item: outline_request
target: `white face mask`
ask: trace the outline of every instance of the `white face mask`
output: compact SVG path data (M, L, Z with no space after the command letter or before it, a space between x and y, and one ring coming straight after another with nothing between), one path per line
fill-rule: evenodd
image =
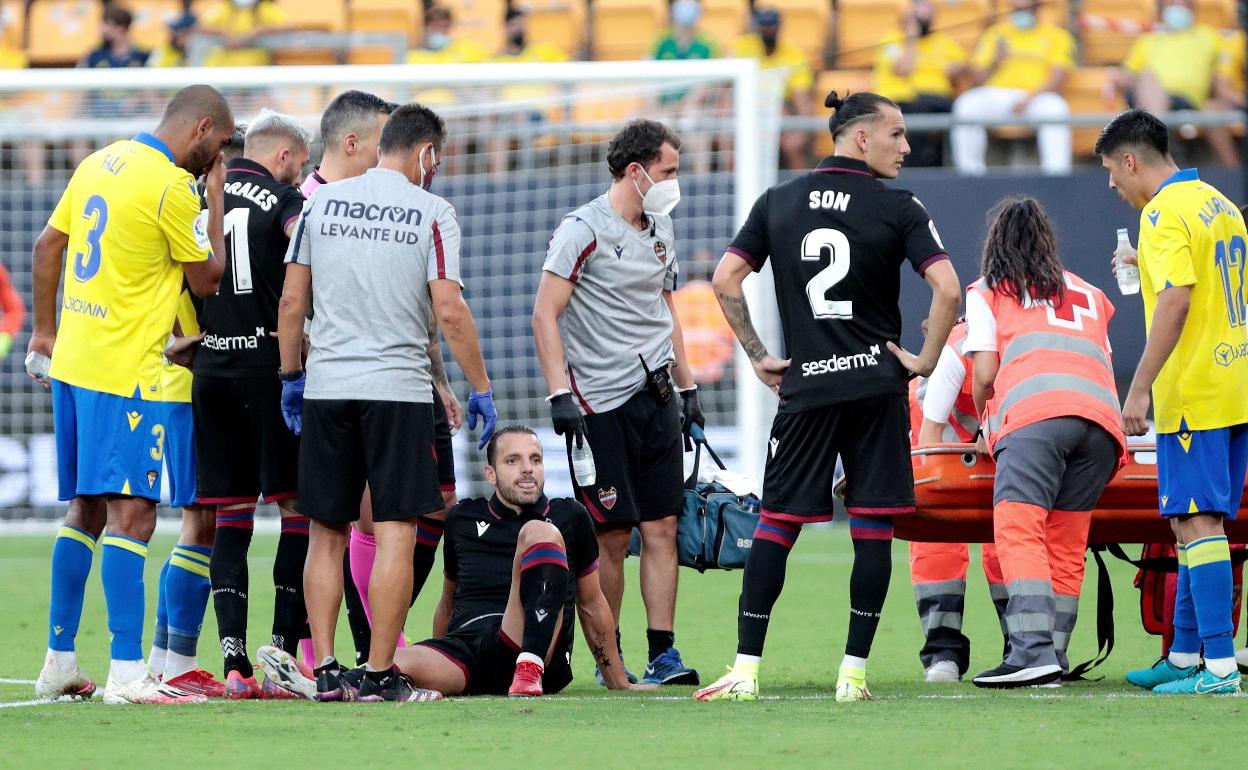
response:
M678 205L681 197L678 180L674 178L655 183L643 167L642 172L651 183L651 187L643 196L638 185L634 182L635 187L642 199L642 208L645 213L667 215Z
M424 158L426 153L422 150L418 158L420 173L420 177L419 186L426 190L429 190L436 174L438 162L436 156L436 152L431 144L426 147L429 154L431 162L431 170L427 172L425 170Z

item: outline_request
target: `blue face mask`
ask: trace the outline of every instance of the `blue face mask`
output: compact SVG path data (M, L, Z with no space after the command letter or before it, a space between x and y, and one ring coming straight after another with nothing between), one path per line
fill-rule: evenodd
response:
M697 0L677 0L672 4L671 11L671 16L674 26L687 28L693 26L699 21L701 14L701 8Z
M1037 20L1036 15L1033 11L1027 10L1015 10L1010 15L1010 22L1017 28L1021 30L1028 30L1033 29L1036 25Z
M451 40L450 36L445 33L439 32L429 32L426 36L426 44L430 50L436 51L440 51L444 49L450 44Z
M1172 31L1182 31L1191 27L1194 22L1194 14L1191 8L1180 5L1168 5L1163 8L1162 15L1162 21L1166 28Z

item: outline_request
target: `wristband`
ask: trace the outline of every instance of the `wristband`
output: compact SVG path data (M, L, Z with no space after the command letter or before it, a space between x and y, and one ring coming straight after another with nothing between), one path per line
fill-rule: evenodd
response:
M571 394L571 390L567 388L563 388L555 391L545 398L545 401L549 404L555 399L563 395L567 394Z
M674 386L675 391L679 394L683 394L692 391L696 391L698 386L695 384L687 388L681 388L678 386Z
M304 370L300 369L290 372L286 372L279 369L278 374L279 380L283 382L292 382L297 380L304 376Z

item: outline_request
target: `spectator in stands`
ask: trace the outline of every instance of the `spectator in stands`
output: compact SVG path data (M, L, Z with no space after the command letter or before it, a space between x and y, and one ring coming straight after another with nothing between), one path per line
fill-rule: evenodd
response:
M221 46L209 53L204 62L205 66L264 66L270 63L269 52L257 44L263 36L288 30L288 16L271 0L227 0L209 9L202 18L200 32L218 37L221 41Z
M1248 47L1248 32L1242 29L1224 33L1215 85L1215 95L1237 108L1244 108L1246 99L1245 68L1245 58Z
M135 47L130 37L130 28L134 18L128 10L116 4L108 4L104 10L101 30L103 39L101 45L87 54L78 66L89 68L120 68L145 66L150 52Z
M407 54L407 64L456 63L483 62L488 58L488 52L480 45L468 38L455 37L452 33L454 18L451 10L448 6L434 4L428 7L424 14L424 26L421 44ZM419 99L423 104L427 100Z
M493 61L503 63L526 62L562 62L568 59L567 54L559 48L548 43L532 40L529 35L527 12L517 7L509 7L505 13L505 40L503 49L493 57Z
M753 21L754 32L739 39L733 52L737 57L758 59L764 69L789 68L785 87L783 115L813 115L812 90L815 78L801 49L780 37L781 14L773 8L760 7L755 10ZM808 164L807 152L810 141L808 132L792 131L781 133L780 146L783 165L787 168L806 168Z
M154 50L148 60L148 66L157 67L178 67L186 65L187 46L190 36L197 24L197 18L189 11L171 19L168 23L169 37L167 42Z
M1214 96L1214 85L1223 51L1221 35L1211 26L1195 23L1193 0L1164 0L1161 29L1140 36L1134 41L1122 66L1115 74L1114 83L1125 94L1128 104L1156 114L1181 110L1204 110L1215 111L1229 109L1231 105ZM1239 159L1229 126L1205 129L1206 139L1220 162L1226 165L1237 165Z
M559 48L548 43L532 40L529 35L527 12L517 7L508 7L505 13L505 40L503 48L490 59L494 62L503 63L532 62L562 62L568 59L567 54ZM555 105L542 103L551 101L557 94L550 85L530 83L509 85L500 89L500 99L504 102L526 102L531 103L527 116L531 127L546 122L547 111ZM491 131L488 145L490 173L503 175L509 169L512 146L521 143L517 137L499 131L518 122L503 115L495 130Z
M699 0L676 0L672 4L670 13L671 25L656 39L652 53L652 58L658 60L694 60L715 58L717 55L715 43L698 29L702 14L702 7Z
M41 184L46 178L46 147L42 141L25 140L20 143L18 150L28 183L35 185ZM29 121L37 122L40 116L37 108L32 108L31 95L23 94L0 96L0 121L6 124L14 125ZM4 34L8 26L17 22L16 17L10 14L7 7L0 7L0 70L22 69L27 67L29 62L25 54L21 49L7 46Z
M1011 0L1011 12L1007 21L992 26L983 34L971 59L973 78L976 86L954 100L954 119L1003 118L1014 115L1036 118L1067 118L1071 108L1059 92L1068 73L1074 66L1075 40L1067 29L1037 21L1038 0ZM982 174L986 169L987 131L983 126L963 125L952 128L951 142L955 166L964 174ZM1042 170L1050 174L1063 174L1069 172L1072 163L1071 128L1064 124L1042 125L1037 131Z
M935 28L935 13L931 0L915 0L903 15L901 31L886 36L879 49L874 69L874 91L895 101L904 114L925 113L948 113L952 111L954 90L953 79L965 71L968 58L966 51L946 33ZM908 135L912 153L905 160L908 166L943 166L943 134L916 132Z

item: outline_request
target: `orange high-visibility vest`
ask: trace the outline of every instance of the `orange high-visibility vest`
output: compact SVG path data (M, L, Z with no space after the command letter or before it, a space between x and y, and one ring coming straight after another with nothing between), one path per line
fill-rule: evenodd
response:
M942 441L949 443L974 443L980 423L973 397L973 359L963 351L967 327L965 323L959 323L954 326L946 345L963 360L965 371L963 383L942 433ZM910 384L911 443L916 445L923 420L922 404L929 384L927 378L915 378Z
M1057 417L1080 417L1100 425L1118 441L1120 462L1126 458L1126 446L1106 329L1115 309L1103 292L1067 270L1064 274L1066 289L1061 305L1030 301L1024 305L989 288L982 278L969 287L982 295L995 318L1000 366L994 384L994 395L987 406L983 424L991 450L1001 437L1022 427Z

